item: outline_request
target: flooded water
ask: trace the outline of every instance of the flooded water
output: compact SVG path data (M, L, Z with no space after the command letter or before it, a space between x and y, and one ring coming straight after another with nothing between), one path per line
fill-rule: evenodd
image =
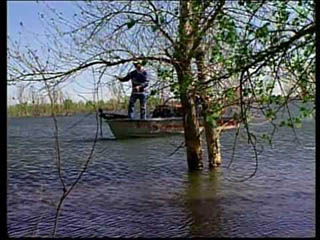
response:
M234 159L229 169L235 133L235 129L224 133L221 141L223 162L221 168L211 171L207 169L208 163L204 162L205 169L201 172L189 173L184 148L181 149L171 156L169 155L183 142L183 137L179 135L162 138L112 140L107 124L103 129L103 138L98 140L94 157L82 179L64 203L57 229L57 237L315 237L315 123L314 119L304 120L301 128L297 130L296 137L291 129L282 128L275 134L273 147L266 145L258 160L258 170L255 176L244 182L238 182L252 173L256 164L251 147L244 138L239 138ZM49 236L53 229L56 205L62 192L56 165L53 132L53 122L52 118L8 118L7 175L7 229L10 237ZM69 186L74 180L88 156L95 136L96 122L94 114L89 116L81 115L69 117L59 117L60 142L65 180ZM262 132L271 130L271 125L254 126L253 130Z

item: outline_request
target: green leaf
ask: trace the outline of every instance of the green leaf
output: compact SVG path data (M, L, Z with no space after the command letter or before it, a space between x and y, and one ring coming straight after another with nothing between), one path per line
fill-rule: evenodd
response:
M271 109L267 109L266 112L266 117L269 119L274 120L276 118L276 114L275 111L274 111Z
M214 128L217 124L216 122L216 118L212 115L207 115L205 119L208 124L212 127Z
M153 32L157 31L158 27L157 25L153 25L152 24L151 29Z
M265 23L262 27L258 28L256 32L256 37L260 38L264 38L268 37L269 32L268 25L270 25L270 23Z
M282 120L279 124L279 127L283 127L286 126L286 121Z
M128 22L126 23L128 24L126 24L129 30L130 29L136 24L136 21L132 19Z
M165 18L162 16L160 16L160 24L166 23L165 22Z
M262 134L261 138L265 140L271 145L272 141L271 143L271 139L269 135L263 134Z

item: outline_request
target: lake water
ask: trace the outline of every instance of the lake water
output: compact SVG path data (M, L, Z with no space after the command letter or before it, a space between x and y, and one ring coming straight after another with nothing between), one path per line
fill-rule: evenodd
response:
M257 174L245 182L238 182L251 174L255 167L252 148L243 137L239 139L234 160L229 168L235 134L235 130L226 131L221 139L223 164L220 169L208 171L208 163L204 161L204 171L192 173L188 172L185 149L181 149L171 156L169 155L183 142L183 136L179 135L161 138L110 140L112 136L106 124L103 128L103 138L98 139L94 157L82 179L64 203L57 230L57 237L315 237L315 123L314 119L308 119L302 122L302 127L296 130L296 137L291 129L282 128L275 134L273 146L264 145L264 150L259 156ZM7 171L8 175L7 188L7 229L10 237L50 236L54 223L55 207L62 193L55 161L55 154L53 132L53 120L47 116L39 118L8 118ZM65 181L69 184L74 180L88 156L95 136L96 122L94 114L58 118ZM271 125L253 126L253 131L266 132L271 131Z

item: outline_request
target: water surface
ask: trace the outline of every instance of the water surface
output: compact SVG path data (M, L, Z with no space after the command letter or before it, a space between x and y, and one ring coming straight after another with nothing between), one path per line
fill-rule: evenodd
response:
M238 182L252 173L256 165L252 149L244 138L239 138L234 159L229 169L235 133L234 129L225 133L221 139L223 164L221 168L214 171L208 171L208 163L204 161L205 169L201 172L189 173L184 149L180 149L173 156L169 156L183 140L183 136L178 135L162 138L114 140L106 124L103 129L103 138L97 142L95 154L86 173L75 189L65 201L57 230L57 237L215 237L315 237L315 120L309 119L304 121L296 136L291 129L282 128L276 133L272 147L264 145L264 151L259 155L258 170L255 176L244 182ZM55 162L56 155L53 134L53 120L47 116L39 118L8 118L8 155L7 218L9 235L13 237L50 235L54 224L55 206L62 193ZM96 127L95 116L76 115L76 116L58 118L65 181L69 184L74 180L88 156L94 140ZM262 132L271 131L271 125L254 126L253 131Z

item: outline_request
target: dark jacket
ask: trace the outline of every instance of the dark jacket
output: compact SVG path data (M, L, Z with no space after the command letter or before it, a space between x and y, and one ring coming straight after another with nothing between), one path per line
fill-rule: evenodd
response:
M130 72L126 77L118 79L122 82L129 81L131 78L132 86L132 92L134 93L138 93L135 89L136 86L139 86L139 93L143 93L146 87L148 86L149 82L147 78L147 74L146 71L138 72L137 70L133 70L135 71Z

